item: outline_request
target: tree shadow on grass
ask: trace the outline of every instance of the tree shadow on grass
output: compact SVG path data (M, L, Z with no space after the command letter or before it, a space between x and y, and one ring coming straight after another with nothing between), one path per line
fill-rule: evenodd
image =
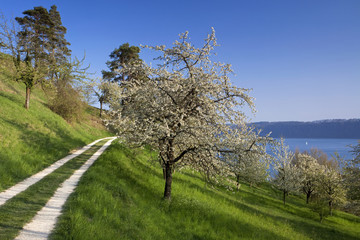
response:
M2 120L11 125L21 132L21 141L29 147L29 149L35 149L37 154L42 155L53 155L55 159L50 159L47 161L51 162L67 154L73 147L83 146L87 143L79 139L75 139L70 133L65 131L60 127L54 124L46 126L50 132L54 132L55 137L51 136L48 134L37 131L33 129L29 129L28 124L24 123L19 123L13 122L9 120L4 119Z
M360 239L340 230L335 229L331 226L321 224L313 219L309 219L309 217L302 217L297 214L295 215L293 210L289 210L294 207L289 205L282 207L281 201L277 202L276 200L268 199L260 199L263 198L255 194L252 196L246 196L242 198L243 201L250 204L245 204L233 199L231 197L224 194L220 194L218 190L210 189L199 188L199 186L192 183L188 181L181 179L176 179L180 182L186 183L189 187L208 195L211 197L216 197L220 201L224 201L233 206L252 215L262 216L267 217L274 220L274 222L283 222L291 226L293 230L310 238L319 239ZM271 208L275 208L279 211L287 212L290 214L289 217L278 216L267 212L263 209L258 209L255 207L256 205L263 206L267 206ZM302 212L304 213L300 215L309 216L309 213ZM303 219L296 220L295 217L300 217ZM297 209L294 211L298 212L301 210ZM247 192L248 195L253 193Z
M125 209L133 207L140 208L140 205L148 204L152 207L157 206L156 208L171 219L172 224L161 223L161 227L166 229L166 232L173 233L168 236L179 239L227 239L224 233L233 239L237 239L248 238L253 238L256 236L261 236L268 239L285 239L273 232L258 226L253 225L236 218L236 217L218 212L214 209L207 207L207 205L197 203L188 199L183 199L180 194L175 194L171 202L162 200L158 190L154 191L154 186L149 185L145 180L148 176L154 176L160 181L164 181L161 172L157 171L152 167L148 166L144 163L135 159L136 168L136 172L128 168L133 165L125 165L121 168L117 168L113 166L110 167L113 171L111 175L123 182L128 190L110 189L121 193L112 195L122 199L126 205ZM146 197L146 201L139 199L139 195ZM189 228L189 221L193 228ZM202 229L202 231L194 230L198 228ZM186 223L184 226L184 218L186 218ZM142 206L142 209L146 209L146 206ZM100 165L103 163L99 162L96 164ZM207 229L209 223L211 227ZM143 226L145 230L147 226ZM121 161L118 162L121 166ZM131 161L128 159L125 161Z
M131 186L131 191L140 192L147 198L145 202L156 205L162 211L173 221L172 224L176 227L170 227L165 224L166 232L174 232L173 237L187 239L221 239L221 237L214 237L211 233L224 231L229 233L232 236L239 236L239 239L243 238L282 239L279 235L260 226L247 223L229 214L218 212L212 208L207 207L206 204L197 203L197 201L192 201L190 195L181 196L181 192L173 192L173 198L170 204L164 204L160 201L161 197L158 190L154 191L154 186L150 186L146 181L140 180L154 175L160 181L164 181L161 172L152 167L142 161L136 159L132 161L136 168L136 172L130 169L123 169L119 176L127 185ZM244 212L261 217L272 219L274 223L280 225L283 223L290 227L296 232L310 238L321 239L358 239L352 235L314 221L308 218L309 214L306 210L302 210L290 205L283 207L281 201L263 197L250 191L242 199L246 204L239 201L219 190L203 187L175 174L173 181L173 185L179 184L185 184L187 188L194 189L202 194L215 199L220 202L225 202ZM195 230L197 225L203 222L211 226L208 233L201 233L194 230L186 228L182 220L191 223ZM290 217L279 216L266 211L262 206L266 206L270 209L278 209L278 212L286 212ZM300 214L308 217L299 217ZM178 222L179 216L183 219ZM137 202L131 206L137 206ZM184 174L190 177L191 174ZM180 229L185 229L182 233Z

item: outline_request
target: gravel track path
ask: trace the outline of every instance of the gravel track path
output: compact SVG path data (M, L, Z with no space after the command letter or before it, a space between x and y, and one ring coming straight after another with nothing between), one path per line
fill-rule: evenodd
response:
M6 190L0 193L0 206L13 197L21 192L25 191L28 188L42 179L46 176L54 171L63 165L70 160L80 155L84 152L89 149L95 144L100 141L106 139L110 139L108 138L105 138L94 141L81 149L76 151L76 152L61 159L57 161L48 167L41 171L17 184Z
M64 181L47 203L37 214L32 220L32 221L25 225L19 235L14 240L46 240L53 229L56 223L58 216L60 216L62 208L70 194L74 191L81 177L94 162L100 156L116 137L110 138L105 138L106 139L111 139L107 142L95 153L77 170L74 173L71 177ZM92 145L99 141L104 139L102 139L95 141Z

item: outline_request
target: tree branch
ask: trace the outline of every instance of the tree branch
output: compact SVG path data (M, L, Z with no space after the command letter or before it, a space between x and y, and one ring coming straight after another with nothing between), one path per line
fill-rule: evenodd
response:
M194 151L198 148L194 147L193 148L189 148L183 151L179 156L174 159L174 163L178 162L184 155L192 151Z

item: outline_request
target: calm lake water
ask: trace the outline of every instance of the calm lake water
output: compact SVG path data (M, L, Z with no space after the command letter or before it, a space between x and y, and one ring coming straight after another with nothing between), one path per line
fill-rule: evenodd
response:
M301 151L309 150L312 148L316 148L320 149L324 152L330 157L334 152L338 152L340 155L346 159L352 159L353 155L349 152L352 149L348 146L351 145L356 145L358 144L358 140L354 139L315 139L293 138L287 138L289 139L285 139L285 143L289 146L291 151L296 151L294 150L299 149Z

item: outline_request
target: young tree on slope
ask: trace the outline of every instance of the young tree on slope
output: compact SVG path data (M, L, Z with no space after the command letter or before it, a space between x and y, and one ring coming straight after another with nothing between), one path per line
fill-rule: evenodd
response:
M281 139L278 145L274 146L274 153L275 157L274 168L276 172L276 176L273 180L273 184L279 189L283 192L283 200L284 206L286 203L286 197L289 193L298 191L301 183L303 179L302 178L299 170L293 162L292 162L294 155L290 150L289 152L289 147L284 144L284 139Z
M92 90L100 104L100 109L99 116L102 117L103 108L103 104L107 102L108 102L109 95L109 91L111 87L111 83L102 79L101 79L97 81L91 86Z
M165 46L146 47L160 52L160 56L156 59L162 62L156 69L141 62L124 65L119 73L127 73L134 77L120 85L114 84L117 90L112 92L110 107L111 111L111 118L108 123L118 130L119 135L126 139L128 143L140 145L150 145L159 152L159 158L165 171L165 183L164 198L169 200L171 196L172 174L175 166L189 166L202 172L210 177L222 171L225 164L219 158L219 151L232 149L231 140L231 134L238 130L231 129L231 124L244 125L246 116L239 109L245 105L253 108L252 98L248 94L248 89L239 88L231 85L228 75L232 72L229 64L218 63L210 60L213 48L217 46L214 29L206 39L202 48L195 48L189 41L187 32L180 35L180 40L175 42L172 48L165 48ZM123 103L121 99L128 99Z
M342 177L338 169L331 167L322 165L322 170L319 175L319 179L317 188L319 192L320 197L327 200L329 208L330 215L332 215L334 204L336 204L344 202L345 198L345 190Z
M295 163L299 170L302 177L303 177L303 181L301 183L301 188L303 192L306 196L306 202L308 205L310 197L315 190L319 180L319 175L321 172L321 167L316 159L309 155L305 153L306 154L298 154L295 159L296 161Z
M60 13L57 10L57 8L54 4L49 11L49 16L52 23L48 31L48 37L47 35L48 40L46 46L48 54L47 58L49 69L49 80L53 83L59 79L59 72L61 72L62 66L68 64L68 58L71 54L71 50L67 47L71 44L65 39L65 35L67 30L62 24Z
M240 186L240 180L247 182L252 186L253 185L265 181L267 176L267 171L271 158L271 157L266 151L266 147L272 140L268 136L264 137L261 137L259 132L255 132L251 129L243 128L242 133L238 141L234 135L233 141L237 141L233 145L235 146L234 150L230 150L229 153L223 152L222 156L225 160L229 166L229 171L236 177L237 190Z

